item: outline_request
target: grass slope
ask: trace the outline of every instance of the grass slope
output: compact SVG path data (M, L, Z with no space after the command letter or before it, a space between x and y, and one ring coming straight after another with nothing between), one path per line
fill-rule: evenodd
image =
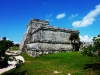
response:
M25 53L22 54L22 55L25 59L26 61L22 67L16 70L16 69L11 70L6 73L2 74L5 75L68 75L69 72L72 75L97 75L97 71L96 70L88 69L83 69L85 64L88 64L97 63L99 60L100 62L99 58L84 56L82 56L80 52L66 52L68 53L63 53L53 54L45 55L40 57L34 58L30 56L29 56ZM57 72L61 72L59 73L53 73L57 71Z

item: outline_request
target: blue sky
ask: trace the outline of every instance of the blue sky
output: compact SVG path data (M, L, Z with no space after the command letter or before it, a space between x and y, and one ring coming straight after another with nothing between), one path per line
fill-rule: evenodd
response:
M97 36L99 34L100 34L100 0L0 0L0 37L6 37L10 40L14 41L16 43L20 43L24 34L26 30L26 27L31 18L35 18L39 19L48 20L51 26L57 26L63 28L65 28L76 29L80 31L80 37L82 41L91 41L92 37Z

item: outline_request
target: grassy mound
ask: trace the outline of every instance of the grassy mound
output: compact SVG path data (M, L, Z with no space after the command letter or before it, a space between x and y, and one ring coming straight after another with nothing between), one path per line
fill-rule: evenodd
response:
M65 53L61 53L53 54L45 55L40 57L34 58L30 56L29 56L25 53L24 53L21 55L25 58L25 62L26 61L22 67L16 70L16 69L11 70L3 74L4 75L68 75L69 72L72 75L97 75L98 70L93 70L93 67L86 69L84 69L85 65L88 64L93 64L99 62L100 60L99 58L84 56L82 56L80 52L67 52Z

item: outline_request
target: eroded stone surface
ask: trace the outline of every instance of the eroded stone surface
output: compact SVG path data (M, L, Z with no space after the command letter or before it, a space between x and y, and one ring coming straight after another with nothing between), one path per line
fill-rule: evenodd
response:
M35 57L38 56L45 54L54 53L56 53L64 51L71 51L72 49L72 44L71 46L69 38L71 33L71 32L75 32L79 33L79 31L77 30L69 29L65 28L61 28L57 27L49 26L49 22L47 21L36 19L32 19L27 26L27 30L25 34L24 35L24 36L20 45L20 49L21 51L25 51L30 55Z

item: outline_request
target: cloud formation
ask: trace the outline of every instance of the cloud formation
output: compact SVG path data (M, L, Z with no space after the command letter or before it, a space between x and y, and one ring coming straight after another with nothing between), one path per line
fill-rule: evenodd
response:
M100 14L100 4L96 6L95 5L95 9L91 11L84 17L83 16L83 20L79 21L74 21L72 24L72 26L77 27L85 27L92 24L95 20L95 17Z
M76 15L72 14L69 18L70 19L74 18L78 16L78 14L74 14Z
M55 19L52 18L53 14L48 14L50 15L46 15L46 19L47 21L51 21L51 22Z
M20 42L14 42L14 44L20 44Z
M62 14L58 14L56 17L57 19L61 19L65 17L66 15L66 13L60 13Z
M91 42L93 37L90 37L89 39L88 35L84 35L86 36L80 36L80 41L87 42Z
M50 15L46 15L46 18L49 18L53 16L53 14L48 14Z

